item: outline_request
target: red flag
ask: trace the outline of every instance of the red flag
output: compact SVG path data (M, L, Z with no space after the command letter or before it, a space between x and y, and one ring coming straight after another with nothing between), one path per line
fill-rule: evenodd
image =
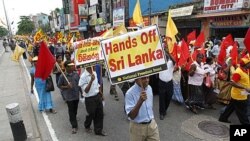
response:
M221 46L224 46L226 48L232 45L233 47L234 42L233 38L231 34L228 34L223 41L222 40Z
M237 63L238 55L238 47L236 42L235 42L232 49L230 53L230 57L232 58L232 63L233 65L237 65L238 61Z
M174 45L172 53L171 51L171 55L175 60L177 63L178 61L178 46L175 42Z
M196 58L199 52L199 50L195 49L193 53L191 55L192 62L197 60L196 59Z
M202 47L204 42L205 42L205 36L203 31L202 31L197 38L194 45L196 47Z
M188 34L187 37L187 42L189 45L190 41L195 40L196 40L196 30L194 30Z
M234 42L231 34L228 34L222 42L221 44L221 48L218 56L218 64L223 65L225 61L226 55L226 50L229 46L234 44Z
M38 59L36 67L35 76L37 78L42 78L40 79L45 80L50 74L51 73L55 63L56 62L54 57L49 50L45 42L43 41L40 45L39 56L38 54Z
M246 47L246 48L250 54L250 28L249 28L245 36L244 43Z
M180 58L178 64L180 66L181 66L186 63L189 57L189 55L190 55L188 46L184 39L182 39L181 46L181 53Z

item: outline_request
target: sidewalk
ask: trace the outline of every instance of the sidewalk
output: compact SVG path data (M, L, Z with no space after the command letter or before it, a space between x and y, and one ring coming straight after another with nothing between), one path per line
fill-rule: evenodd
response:
M0 141L12 141L13 137L7 113L5 108L7 104L14 103L19 103L19 105L21 109L21 113L24 124L28 138L28 140L33 141L40 141L40 134L38 130L34 114L34 112L30 96L29 95L29 88L27 88L27 78L25 78L25 77L21 63L19 63L11 61L11 55L12 53L8 47L9 52L3 52L3 50L0 50L0 84L0 91L1 89L0 96L1 96L0 103L0 124L1 122L0 131Z

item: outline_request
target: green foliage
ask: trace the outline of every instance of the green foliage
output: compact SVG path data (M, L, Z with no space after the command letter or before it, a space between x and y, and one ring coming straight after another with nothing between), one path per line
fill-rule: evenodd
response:
M0 27L0 37L3 37L7 35L8 34L8 30L5 28L1 26Z
M20 20L22 21L18 22L18 29L17 34L20 35L28 35L32 34L33 30L34 32L35 26L33 22L32 22L28 16L20 16Z

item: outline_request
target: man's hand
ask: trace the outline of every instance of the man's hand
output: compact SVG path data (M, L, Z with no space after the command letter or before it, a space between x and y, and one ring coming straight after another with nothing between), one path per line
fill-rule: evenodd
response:
M91 76L91 80L89 80L93 82L95 78L95 75L93 73Z
M140 99L138 100L141 100L143 102L147 99L147 95L145 91L142 91L140 95Z
M67 88L70 88L68 89L73 88L72 84L70 83L68 83Z
M250 88L245 88L245 89L249 94L250 92Z

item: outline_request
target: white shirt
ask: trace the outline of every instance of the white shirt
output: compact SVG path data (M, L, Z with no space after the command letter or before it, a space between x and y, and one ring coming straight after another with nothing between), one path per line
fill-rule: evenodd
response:
M193 76L189 76L188 80L188 84L194 85L197 86L201 86L203 82L205 72L206 73L208 73L204 70L204 66L202 62L200 66L196 61L192 64L195 64L196 66L196 70Z
M173 61L169 59L167 63L167 70L165 70L159 73L159 78L161 81L168 82L172 80L173 78L174 66Z
M96 76L95 77L94 81L93 81L89 91L90 92L86 93L85 97L89 97L97 95L99 93L99 89L100 85L98 83L97 76L96 72L94 72L92 73ZM91 79L91 74L87 71L85 70L82 74L80 78L78 86L82 87L83 89L84 91L85 89L89 83Z
M209 72L209 75L213 84L214 84L215 78L215 72L216 74L215 69L215 65L211 64L213 65L205 64L204 66L204 70L206 70L206 72Z

